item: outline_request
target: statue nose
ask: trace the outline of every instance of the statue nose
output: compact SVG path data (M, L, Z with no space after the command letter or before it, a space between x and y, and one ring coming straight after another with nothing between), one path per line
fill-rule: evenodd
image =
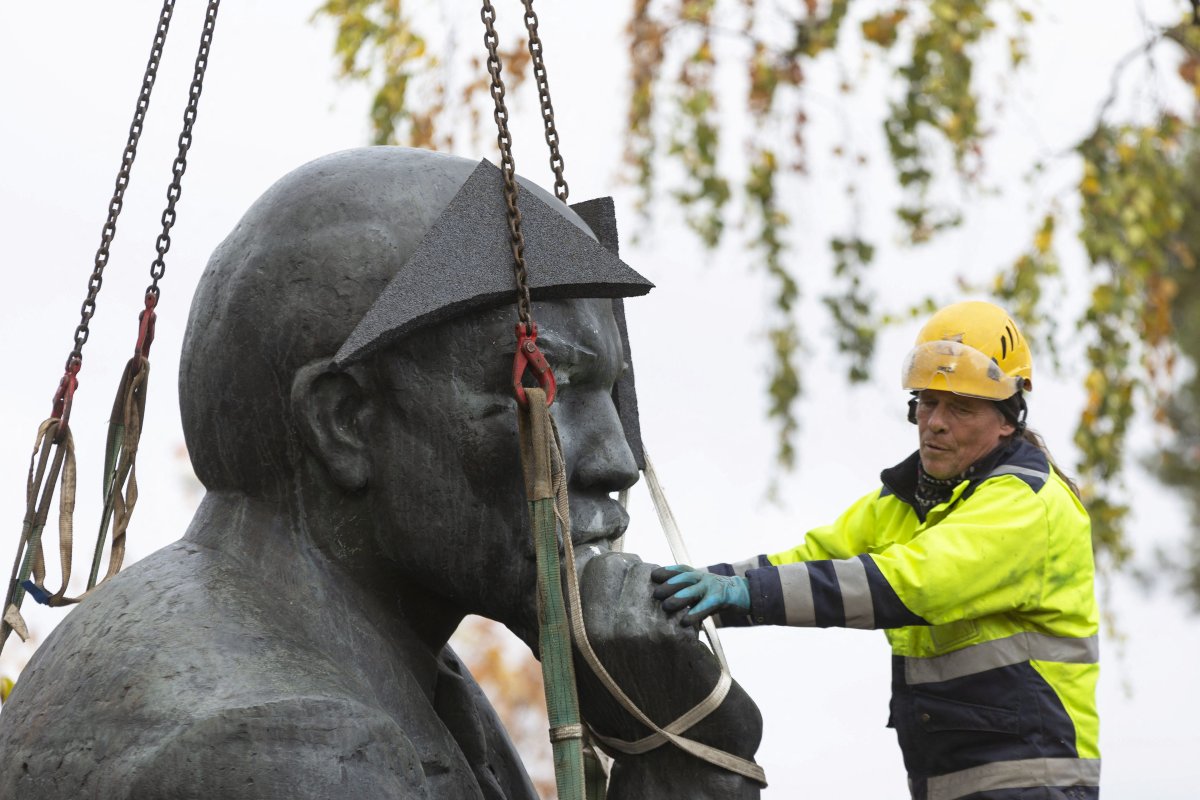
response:
M607 393L596 392L585 398L571 398L559 405L560 417L558 421L568 473L568 480L572 487L606 493L616 492L631 487L638 480L638 469L613 402Z

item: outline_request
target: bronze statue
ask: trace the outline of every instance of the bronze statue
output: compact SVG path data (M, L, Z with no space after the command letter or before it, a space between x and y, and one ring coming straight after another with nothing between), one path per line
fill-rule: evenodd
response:
M179 378L183 421L193 466L208 491L185 537L124 571L85 600L46 641L22 676L0 719L0 798L64 798L511 798L537 797L514 749L485 697L445 642L466 614L502 621L536 651L535 560L526 527L510 372L514 344L510 257L496 168L448 156L399 148L364 148L320 158L285 177L256 202L211 259L193 301ZM693 634L662 614L648 590L651 565L607 550L628 519L611 494L637 481L628 404L624 422L613 399L628 353L611 299L645 293L651 286L599 243L583 219L539 188L521 184L540 343L555 366L561 390L554 409L566 456L585 608L593 644L608 667L661 726L704 697L717 679L714 661ZM668 747L615 760L610 798L758 797L757 785ZM753 703L736 684L723 706L688 735L749 758L757 747L762 722ZM597 731L631 740L645 734L579 666L584 716Z

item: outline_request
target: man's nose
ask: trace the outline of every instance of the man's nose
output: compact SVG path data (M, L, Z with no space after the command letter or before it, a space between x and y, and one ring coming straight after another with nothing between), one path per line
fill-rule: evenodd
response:
M593 391L578 395L562 394L562 403L556 403L556 420L562 442L570 486L605 493L620 491L633 485L638 480L638 469L611 396L601 391Z
M928 424L930 428L936 431L943 431L947 429L946 411L939 402L932 410L928 418Z

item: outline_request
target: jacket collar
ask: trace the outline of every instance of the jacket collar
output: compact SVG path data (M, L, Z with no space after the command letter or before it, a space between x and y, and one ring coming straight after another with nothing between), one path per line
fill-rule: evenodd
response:
M1020 437L1015 437L1002 443L972 464L960 477L960 481L949 501L968 496L978 484L988 477L998 468L1011 462L1025 462L1032 454L1026 449L1038 450L1035 446ZM919 459L919 451L915 451L893 467L882 470L880 476L884 494L892 494L915 509L923 523L924 519L915 500ZM972 484L963 490L963 483Z

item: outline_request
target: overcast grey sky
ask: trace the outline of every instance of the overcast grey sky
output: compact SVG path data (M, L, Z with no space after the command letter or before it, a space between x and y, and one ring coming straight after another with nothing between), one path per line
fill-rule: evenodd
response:
M916 444L896 375L914 329L892 330L881 339L876 380L861 388L846 388L819 300L823 239L842 220L828 182L788 187L791 213L803 222L789 257L805 267L806 390L799 468L782 479L782 506L764 502L774 439L764 419L763 282L743 270L736 241L717 254L703 254L670 211L635 245L627 223L622 256L659 285L651 296L628 303L645 436L696 561L705 563L786 549L873 486L880 468L900 460ZM6 3L0 6L0 227L3 239L0 339L7 374L0 406L0 556L12 557L23 509L25 471L36 425L45 417L70 344L160 3L144 0L116 4L65 0L56 4ZM192 291L207 256L256 197L284 173L313 157L366 142L366 96L332 81L331 31L308 23L309 5L281 0L245 0L222 8L163 289L148 418L139 462L142 495L130 535L131 562L181 535L197 502L182 456L175 381L180 340ZM905 797L903 768L887 719L889 651L882 633L769 629L728 632L724 638L735 675L761 703L767 727L759 758L772 782L764 797ZM1122 646L1106 633L1100 692L1105 793L1108 798L1189 798L1197 795L1200 701L1190 677L1200 654L1200 622L1174 599L1142 596L1123 580L1109 587L1125 638ZM85 358L74 422L80 458L79 537L86 541L96 518L104 425L119 371L131 350L204 3L180 3ZM1036 148L1061 149L1085 128L1107 89L1109 66L1144 36L1136 4L1061 0L1047 5L1034 45L1034 73L1003 91L1020 133L997 140L989 164L998 184L1019 185L1014 174ZM572 200L614 193L620 219L632 221L632 193L617 183L624 75L621 30L627 4L538 3ZM876 286L892 303L947 288L960 271L980 275L1011 258L1027 240L1031 211L1022 195L979 202L966 229L917 254L896 251L881 190L868 198L863 217L882 244ZM1081 400L1074 376L1053 377L1042 358L1031 418L1064 462L1071 463L1070 433ZM1140 546L1180 547L1187 518L1180 503L1135 469L1129 484L1138 504L1131 528ZM823 182L835 172L821 156L849 125L869 152L874 130L852 105L813 129L814 176ZM517 165L522 174L549 184L535 108L516 108ZM628 548L668 562L647 499L636 489ZM477 47L481 34L473 3L457 3L440 13L462 17L459 47ZM502 31L520 25L516 2L499 6ZM35 609L28 615L43 635L60 615ZM481 151L464 146L457 154L496 159L488 137ZM1144 4L1152 20L1176 5L1163 1ZM27 657L28 649L10 645L5 665ZM1051 177L1063 186L1074 179L1067 164ZM1142 425L1137 442L1146 450L1156 434ZM814 91L816 107L840 101ZM1079 350L1064 345L1068 370Z

